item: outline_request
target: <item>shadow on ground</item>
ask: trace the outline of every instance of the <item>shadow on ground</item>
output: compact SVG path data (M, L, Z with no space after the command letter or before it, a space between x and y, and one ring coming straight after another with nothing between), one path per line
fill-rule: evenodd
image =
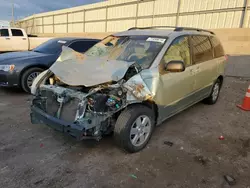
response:
M0 87L1 92L7 94L23 94L21 95L26 94L22 89L15 87L11 88L7 87Z

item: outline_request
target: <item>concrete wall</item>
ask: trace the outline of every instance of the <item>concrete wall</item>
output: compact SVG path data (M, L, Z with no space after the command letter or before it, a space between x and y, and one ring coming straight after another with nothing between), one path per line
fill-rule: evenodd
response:
M227 54L240 55L250 55L250 28L239 29L233 28L235 29L217 29L213 30L217 36L218 36L222 43Z
M103 2L82 6L45 13L37 14L19 21L17 25L27 30L28 33L38 34L55 33L68 33L91 32L115 32L124 30L136 26L141 27L157 25L184 26L215 29L218 28L229 28L250 27L250 0L247 6L247 0L142 0L109 0Z
M250 53L250 28L233 28L231 29L215 29L211 30L214 31L217 36L221 41L227 54L236 55L249 55ZM88 32L82 33L84 32L80 32L78 33L60 33L50 34L46 33L42 34L39 34L39 36L44 37L67 37L65 36L72 37L83 37L96 38L101 39L113 33L111 32L105 32L101 33L93 32Z

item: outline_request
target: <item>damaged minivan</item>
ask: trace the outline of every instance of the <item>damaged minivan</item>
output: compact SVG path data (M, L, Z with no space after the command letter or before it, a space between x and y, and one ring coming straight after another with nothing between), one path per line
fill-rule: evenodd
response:
M51 67L39 75L33 83L31 91L34 96L31 108L31 121L35 124L45 124L59 131L72 136L78 140L89 139L99 140L105 135L113 133L116 143L128 152L137 152L144 148L150 139L155 126L160 124L165 120L200 101L210 104L216 103L222 84L225 64L226 60L222 45L216 37L213 32L200 29L179 27L175 28L160 29L155 28L134 28L108 36L91 48L84 54L78 53L67 47L63 47L61 55Z

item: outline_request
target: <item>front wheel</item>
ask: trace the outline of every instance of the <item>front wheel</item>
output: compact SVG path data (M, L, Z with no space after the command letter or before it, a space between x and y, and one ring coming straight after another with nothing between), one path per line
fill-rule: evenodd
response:
M121 147L127 151L131 153L137 152L143 149L147 144L150 139L151 136L155 125L154 115L153 111L149 108L145 106L141 105L133 105L131 106L130 106L122 112L118 118L115 126L114 135L116 143Z
M43 69L34 67L35 68L31 68L25 71L22 76L21 79L21 86L24 91L28 93L30 93L30 91L32 84L34 80L40 73L44 71Z
M212 91L209 97L204 100L205 103L211 105L216 103L218 99L222 83L220 79L217 79L213 86Z

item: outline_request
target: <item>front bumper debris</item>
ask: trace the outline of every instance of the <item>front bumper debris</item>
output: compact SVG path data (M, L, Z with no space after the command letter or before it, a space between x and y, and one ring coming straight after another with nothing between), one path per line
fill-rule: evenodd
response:
M80 140L92 138L93 139L98 139L96 136L96 138L92 136L86 136L86 128L83 124L69 123L63 120L61 120L50 115L44 112L40 109L34 106L32 106L31 109L31 115L30 113L31 118L31 122L34 124L45 124L54 129L60 132L64 133L73 137L80 141Z

